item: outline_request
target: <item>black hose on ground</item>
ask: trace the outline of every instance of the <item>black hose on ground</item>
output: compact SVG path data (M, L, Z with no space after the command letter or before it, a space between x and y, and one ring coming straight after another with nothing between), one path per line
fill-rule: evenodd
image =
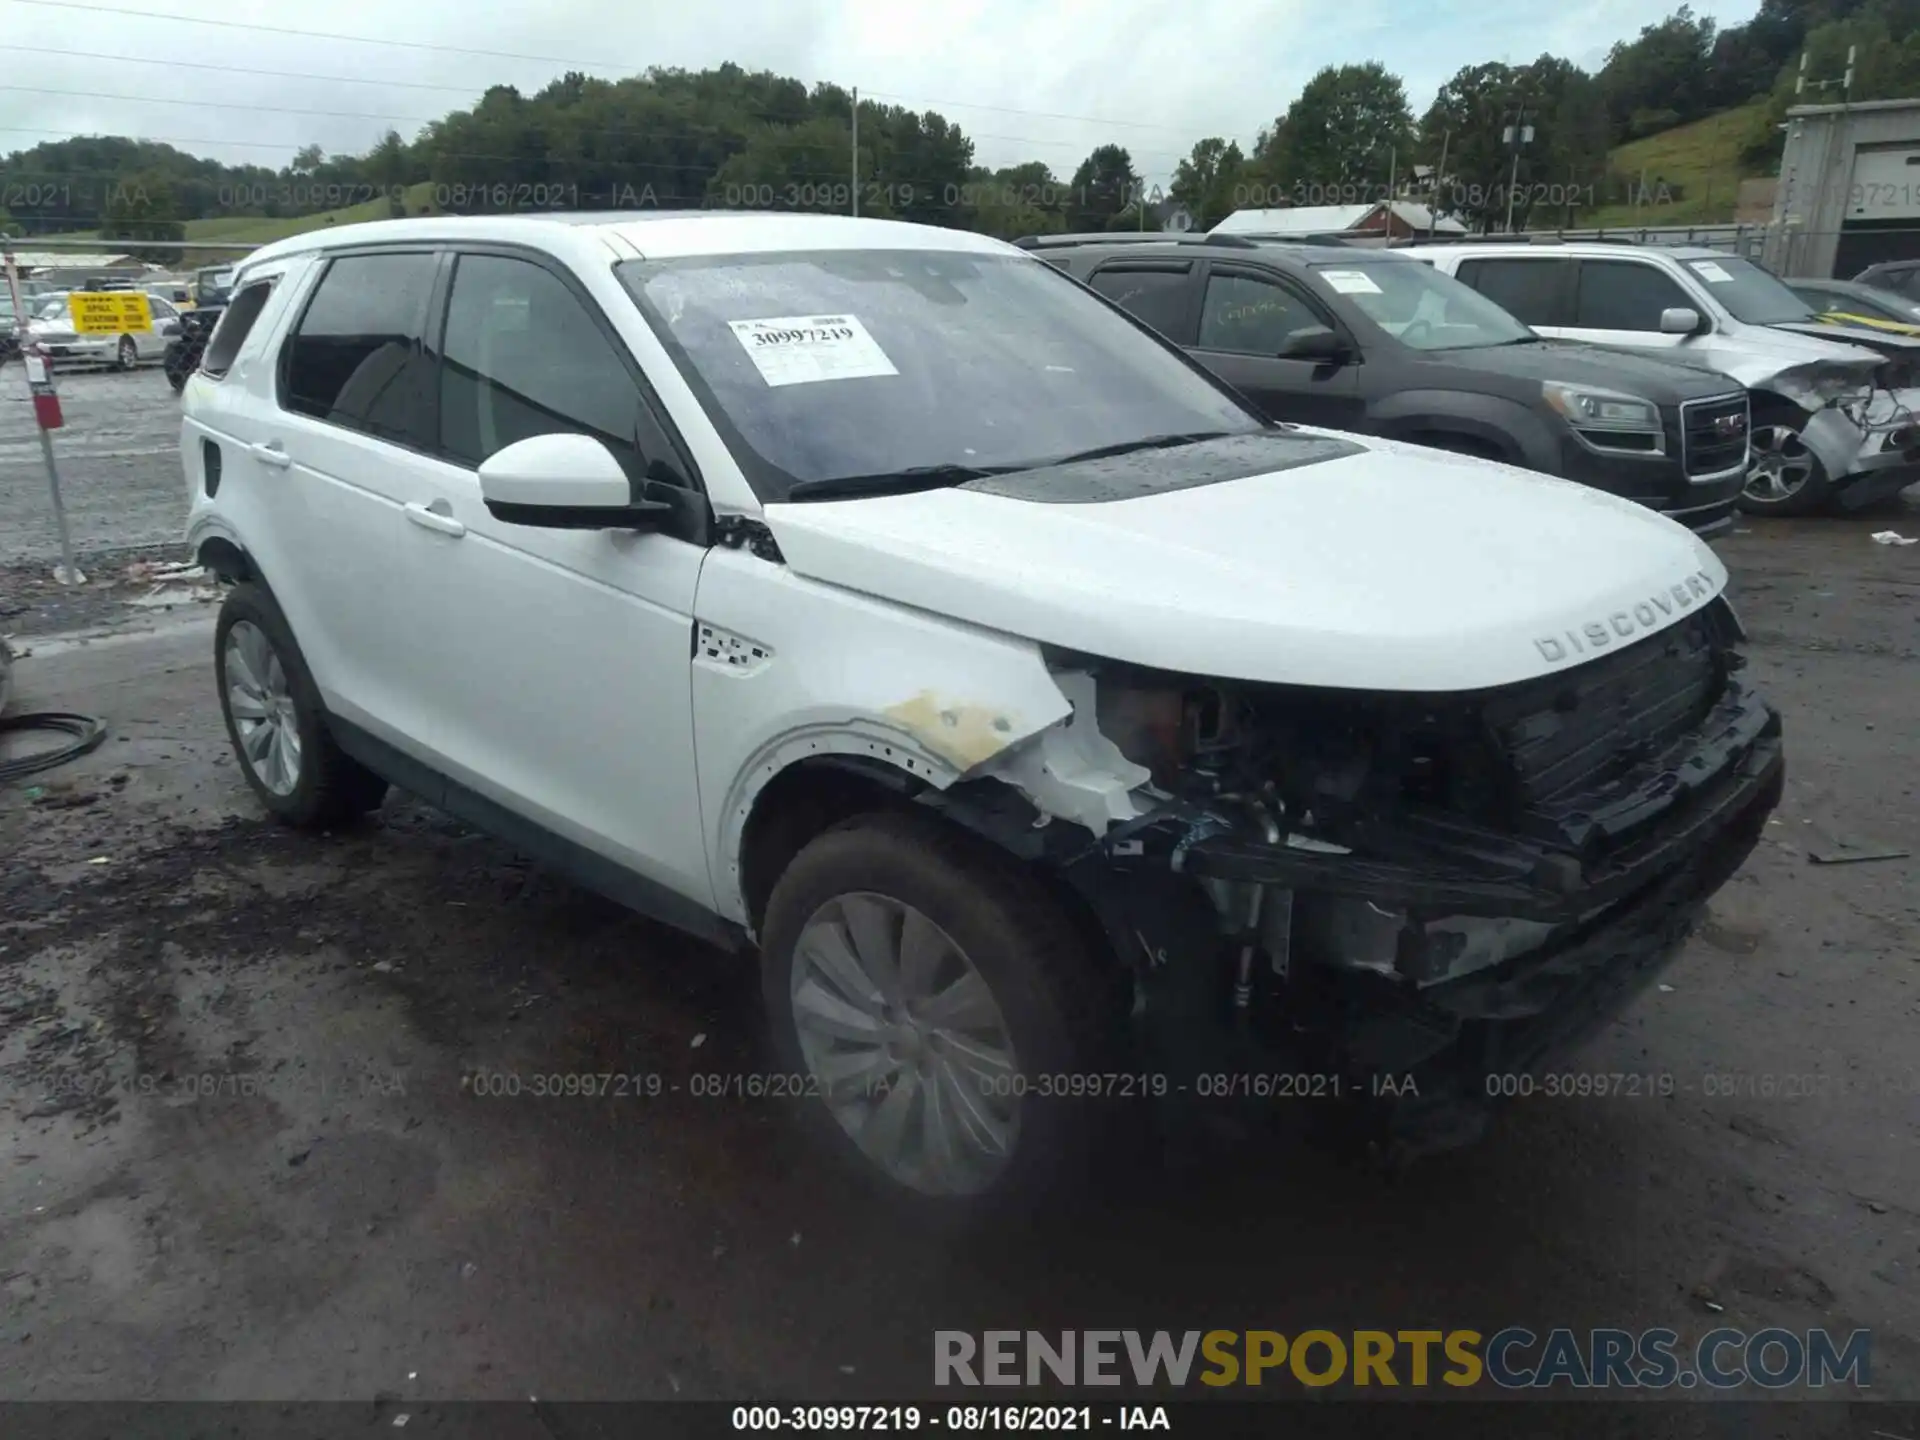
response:
M106 738L106 727L101 721L91 716L62 712L39 712L0 717L0 734L28 731L51 731L75 736L73 743L7 759L0 759L0 783L15 781L68 762L96 749Z

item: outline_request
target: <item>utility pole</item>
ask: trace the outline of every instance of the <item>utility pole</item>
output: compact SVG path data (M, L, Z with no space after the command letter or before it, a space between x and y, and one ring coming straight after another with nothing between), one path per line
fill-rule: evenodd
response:
M1429 232L1429 239L1437 237L1437 224L1441 192L1446 180L1446 165L1450 141L1450 130L1443 132L1443 145L1438 169L1434 173L1429 208L1430 221Z
M859 215L859 184L858 90L857 86L852 89L850 170L851 176L851 213L856 219Z
M1513 215L1515 196L1517 189L1517 174L1521 148L1532 140L1535 127L1525 124L1525 107L1516 110L1514 122L1505 129L1503 139L1512 146L1513 153L1509 189L1509 196L1505 229L1510 235L1513 231Z

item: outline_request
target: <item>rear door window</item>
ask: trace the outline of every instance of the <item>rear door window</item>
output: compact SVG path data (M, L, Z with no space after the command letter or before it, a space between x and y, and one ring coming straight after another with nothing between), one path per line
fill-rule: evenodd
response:
M418 449L432 444L433 372L423 344L423 328L433 287L437 258L432 252L343 255L330 263L287 345L282 393L285 409Z
M203 373L217 377L227 372L261 313L272 290L274 280L265 279L246 285L220 315L202 358L200 368Z
M1145 267L1137 265L1107 265L1095 272L1088 282L1093 289L1119 305L1147 325L1179 343L1188 343L1191 331L1188 319L1191 265Z
M1545 258L1492 258L1464 260L1458 268L1458 278L1530 327L1568 326L1571 264L1564 260Z
M1266 357L1277 357L1292 336L1301 331L1330 326L1298 293L1274 280L1241 273L1213 273L1208 280L1202 310L1198 346L1202 349Z
M1580 261L1574 323L1575 328L1658 333L1662 311L1669 308L1699 308L1694 300L1669 276L1652 264L1634 261L1587 259Z

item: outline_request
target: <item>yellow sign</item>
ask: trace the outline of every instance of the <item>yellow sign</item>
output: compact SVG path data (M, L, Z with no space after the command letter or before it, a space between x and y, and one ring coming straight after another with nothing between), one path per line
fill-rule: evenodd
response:
M69 295L69 308L75 332L79 334L98 334L111 335L152 332L153 328L151 308L145 293L136 291L105 291L101 292L75 292Z

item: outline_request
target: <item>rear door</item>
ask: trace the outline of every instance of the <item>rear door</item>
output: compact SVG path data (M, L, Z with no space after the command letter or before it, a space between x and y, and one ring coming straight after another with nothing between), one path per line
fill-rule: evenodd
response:
M1509 314L1543 335L1565 336L1573 319L1574 265L1569 258L1545 256L1495 256L1459 260L1454 276L1506 310Z
M421 494L434 425L432 366L422 338L441 258L431 246L337 252L309 287L280 352L273 376L277 405L254 453L269 470L261 478L280 497L275 530L288 544L287 572L300 578L294 598L280 597L298 640L333 711L402 746L423 720L417 679L417 642L408 616L394 605L396 546L403 506Z
M1344 325L1301 285L1273 272L1210 261L1205 274L1194 355L1206 367L1247 396L1273 419L1346 430L1359 429L1365 414L1359 386L1360 351ZM1354 358L1342 364L1280 357L1280 352L1292 335L1318 327L1328 328L1347 339Z
M1190 347L1193 342L1197 290L1194 261L1172 261L1154 262L1121 260L1105 262L1088 277L1089 286L1177 344Z

